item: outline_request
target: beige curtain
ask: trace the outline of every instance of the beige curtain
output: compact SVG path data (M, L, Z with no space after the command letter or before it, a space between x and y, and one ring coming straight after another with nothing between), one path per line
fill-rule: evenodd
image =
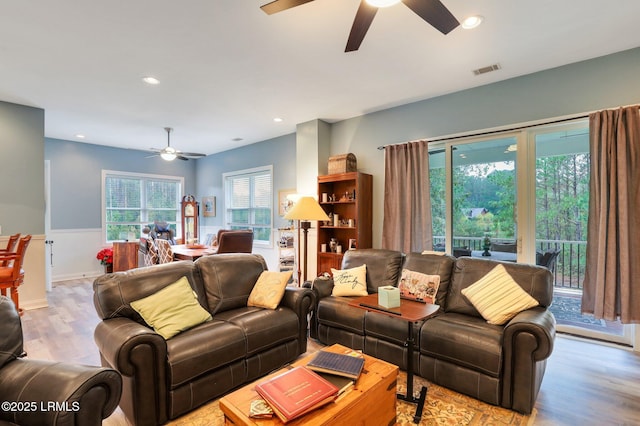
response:
M420 252L427 249L432 251L432 231L428 151L428 145L426 141L417 141L403 144L385 146L385 188L382 248L402 251L406 253L413 252Z
M591 170L586 269L582 302L582 313L594 314L596 319L615 320L619 318L622 323L640 323L640 105L597 112L590 115L590 136Z

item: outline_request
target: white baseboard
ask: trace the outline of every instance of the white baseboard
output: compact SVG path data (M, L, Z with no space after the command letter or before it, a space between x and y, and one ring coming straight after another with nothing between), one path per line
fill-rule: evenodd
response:
M31 300L27 302L23 303L20 303L20 308L24 310L32 310L37 309L46 308L50 305L48 305L48 301L45 297L45 299Z

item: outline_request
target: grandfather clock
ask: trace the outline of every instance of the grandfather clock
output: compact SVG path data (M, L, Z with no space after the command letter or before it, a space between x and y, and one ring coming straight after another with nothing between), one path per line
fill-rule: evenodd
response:
M181 205L182 221L182 240L183 244L193 244L198 242L198 233L199 225L198 223L199 207L198 203L193 195L185 195L182 199Z

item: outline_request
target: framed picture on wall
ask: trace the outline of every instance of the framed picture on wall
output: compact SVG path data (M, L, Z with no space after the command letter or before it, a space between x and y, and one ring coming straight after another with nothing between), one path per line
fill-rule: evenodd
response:
M216 200L215 196L205 196L207 197L203 197L202 203L203 209L203 216L208 217L215 217L216 215Z
M293 206L294 202L287 196L291 195L296 194L296 189L291 189L289 190L283 190L279 191L278 196L279 194L278 201L279 209L278 211L280 216L284 216L289 210Z

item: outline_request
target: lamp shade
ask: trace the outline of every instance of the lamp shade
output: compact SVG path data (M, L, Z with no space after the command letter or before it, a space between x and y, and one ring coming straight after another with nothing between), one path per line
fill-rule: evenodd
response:
M286 220L299 220L308 221L312 220L321 221L328 221L329 218L322 208L314 198L310 196L303 196L298 200L284 217Z

